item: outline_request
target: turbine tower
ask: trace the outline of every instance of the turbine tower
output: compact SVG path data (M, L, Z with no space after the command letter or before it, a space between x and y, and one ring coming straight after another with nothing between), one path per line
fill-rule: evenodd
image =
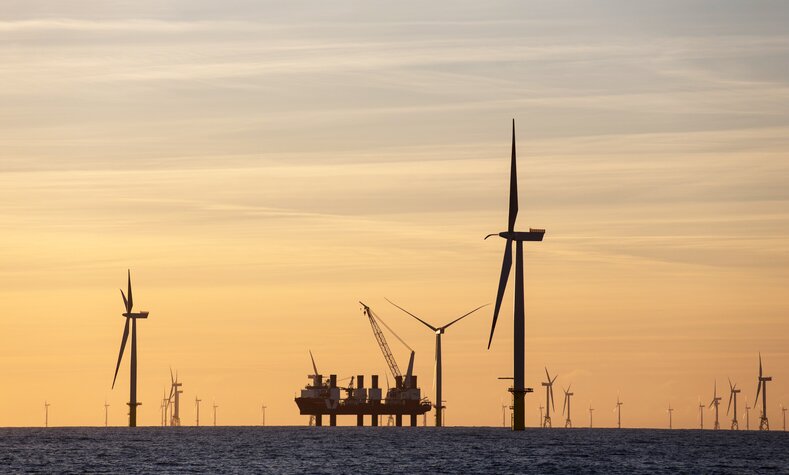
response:
M213 405L213 426L216 427L216 417L217 411L216 411L219 406L214 402Z
M105 411L105 427L109 426L108 425L108 408L110 405L105 401L104 405Z
M617 412L617 428L621 429L621 407L623 404L620 400L619 394L617 397L617 402L614 410Z
M545 415L543 421L543 427L552 427L550 414L552 406L555 412L553 389L552 391L552 386L558 376L557 374L552 380L546 366L545 370L546 372L547 382L540 383L546 388L546 406Z
M160 408L162 412L161 419L161 426L163 427L167 425L167 412L169 405L169 399L165 397L165 391L163 388L163 397L162 399Z
M592 407L591 402L589 408L590 422L590 426L589 424L590 429L593 428L593 413L594 409Z
M717 396L717 385L715 381L714 391L714 395L709 407L710 408L714 407L715 413L714 430L718 430L720 428L719 423L719 406L721 398Z
M566 415L565 428L572 428L571 415L571 410L570 412L571 404L571 397L575 394L570 391L570 384L564 391L563 416L565 413L565 407L566 409Z
M113 381L112 388L114 387L129 333L130 321L131 323L131 341L130 384L129 419L129 427L136 427L136 418L137 406L142 404L137 401L137 340L136 323L137 319L147 319L150 312L144 311L132 313L133 305L132 287L130 276L130 270L127 271L128 281L127 291L128 297L121 291L122 296L125 308L125 312L122 314L126 319Z
M704 416L703 418L705 406L701 401L699 396L699 404L700 424L700 429L703 430L704 428Z
M45 410L45 428L48 427L48 409L50 405L46 400L44 404Z
M184 391L180 389L183 385L178 380L178 375L177 370L174 377L173 375L172 368L170 368L171 378L171 391L168 400L168 405L172 405L171 409L170 426L181 426L180 415L180 395Z
M502 414L502 427L506 427L506 411L507 405L503 404L501 404Z
M731 381L729 378L730 390L730 397L727 410L727 416L732 406L732 400L734 403L734 411L732 420L731 425L731 430L738 430L739 428L738 424L737 409L737 395L742 391L736 387L736 383L732 385Z
M782 405L780 405L781 411L782 411L783 421L783 430L785 433L786 429L786 414L787 408Z
M755 403L758 403L760 392L762 393L762 412L760 418L759 430L769 430L769 423L767 415L767 402L766 400L767 382L772 381L772 377L764 377L762 367L761 355L759 353L759 374L757 392Z
M266 424L266 410L267 406L263 405L261 405L262 415L262 426L265 426Z
M196 410L196 426L199 427L200 425L200 402L203 401L196 396L195 398Z
M746 430L749 430L749 412L752 407L748 405L747 396L746 397L745 405L746 415Z
M411 316L430 329L435 333L435 368L434 372L436 381L435 388L436 392L435 397L435 401L442 401L442 362L441 339L442 335L448 327L489 304L482 305L472 310L441 327L436 327L430 324L408 311L388 299L385 299L391 304ZM434 404L435 410L435 427L442 427L442 404Z
M506 232L501 232L497 235L506 239L503 261L488 346L490 348L498 316L512 265L512 242L516 243L516 273L515 278L513 352L513 374L514 378L513 393L513 430L521 431L525 429L525 410L524 401L527 390L524 385L524 375L525 367L524 358L525 346L524 313L523 242L528 241L542 241L545 229L531 229L527 232L515 232L515 225L518 209L515 134L515 127L513 118L512 129L512 140L509 205L508 227ZM490 234L486 238L496 234Z
M669 405L667 411L669 415L669 429L673 429L673 419L672 421L673 410L674 410L669 403Z
M540 414L540 419L539 419L541 428L543 425L544 427L544 422L543 411L544 407L541 405L539 406Z

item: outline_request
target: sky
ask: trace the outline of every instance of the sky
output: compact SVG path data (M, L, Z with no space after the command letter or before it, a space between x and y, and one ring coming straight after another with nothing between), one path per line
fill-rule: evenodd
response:
M544 242L526 246L526 383L538 391L527 397L527 426L538 424L545 367L558 376L557 386L573 385L573 422L586 425L591 403L597 426L614 426L616 396L621 396L623 426L666 427L670 402L675 427L697 427L699 398L709 405L715 384L727 404L729 378L741 388L740 410L755 397L759 351L769 376L768 412L773 428L780 424L780 404L789 404L789 186L789 4L779 1L352 2L4 0L0 5L0 368L0 426L43 426L45 400L50 403L50 425L102 425L106 399L110 425L126 425L129 376L127 353L114 390L110 388L124 322L119 292L131 268L136 309L152 312L139 325L139 424L157 425L171 366L183 382L182 423L194 424L194 397L201 397L203 422L217 403L218 424L259 425L264 403L268 425L307 424L293 400L311 372L308 349L325 375L386 374L385 362L357 302L364 301L414 349L423 393L432 398L434 335L385 301L387 297L436 326L495 299L504 242L481 238L506 228L511 119L515 119L518 144L521 228L547 228ZM489 306L448 329L442 343L447 425L500 425L507 383L496 378L512 373L512 286L510 282L491 350L486 349L492 314ZM400 367L407 365L407 349L388 337ZM555 421L561 421L561 389L557 387Z

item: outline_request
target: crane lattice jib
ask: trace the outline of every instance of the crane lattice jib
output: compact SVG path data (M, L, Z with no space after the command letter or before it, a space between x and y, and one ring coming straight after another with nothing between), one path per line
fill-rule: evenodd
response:
M364 312L370 322L373 332L390 370L395 378L402 377L401 373L394 358L382 331L378 325L374 316L370 308L363 304L364 306Z

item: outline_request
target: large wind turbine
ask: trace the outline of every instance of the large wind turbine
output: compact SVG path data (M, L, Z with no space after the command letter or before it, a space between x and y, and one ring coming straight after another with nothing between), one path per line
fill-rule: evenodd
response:
M552 386L558 376L557 374L552 380L546 366L545 370L547 379L547 382L540 383L546 388L546 399L545 416L543 422L543 427L552 427L550 413L552 407L555 412L553 389L552 391Z
M524 364L525 340L524 320L523 241L542 241L545 229L531 229L527 232L518 232L514 231L518 210L515 133L515 127L513 118L512 129L512 140L510 186L508 227L506 232L498 233L506 242L497 296L488 345L488 350L491 344L498 316L512 265L512 242L516 242L516 266L514 308L514 330L513 373L514 379L513 390L513 430L525 430L525 409L524 402L526 390L524 383L525 362ZM486 238L497 234L490 234Z
M736 388L736 383L732 385L731 381L729 378L730 390L730 397L727 410L727 416L731 409L733 400L734 404L734 411L732 420L731 425L731 430L738 430L739 428L738 424L737 409L737 395L742 391Z
M571 397L575 394L570 391L570 384L564 391L563 415L566 407L566 415L565 428L572 428L571 415L570 409L571 405Z
M137 401L137 345L136 320L148 318L149 312L143 311L136 313L132 313L133 303L132 288L129 269L127 272L128 280L128 288L127 286L128 298L121 289L121 292L126 311L122 314L126 319L125 325L112 386L113 389L115 383L128 337L129 333L130 321L131 323L131 336L130 389L129 414L129 427L136 427L136 414L137 406L142 404Z
M435 427L441 427L442 423L442 404L438 403L442 400L442 364L441 337L447 328L469 315L489 304L482 305L472 310L441 327L436 327L430 324L408 311L388 299L385 299L391 304L414 318L434 332L436 336L435 345L435 374L436 386L435 405Z
M714 395L709 407L710 408L714 407L715 413L714 430L718 430L720 428L719 423L719 406L721 398L717 396L717 384L715 380L714 391Z
M772 377L764 377L762 367L761 355L759 353L759 373L757 393L754 403L758 403L760 392L762 393L762 399L763 405L760 420L759 430L769 430L769 423L767 415L767 403L766 398L767 382L772 380Z

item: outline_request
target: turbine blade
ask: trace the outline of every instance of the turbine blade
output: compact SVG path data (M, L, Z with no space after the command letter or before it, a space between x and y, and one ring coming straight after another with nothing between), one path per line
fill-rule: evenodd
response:
M762 384L761 379L760 379L758 384L757 389L756 397L754 401L754 404L757 404L759 399L760 392Z
M171 383L171 385L175 383L175 379L173 375L172 367L170 367Z
M551 379L549 373L547 369L547 367L545 367L545 370L548 383L551 383Z
M763 375L762 370L762 361L760 353L759 354L759 377L760 379Z
M312 352L311 354L311 350L309 350L309 352L311 359L314 372L314 375L318 375L319 374L317 369L315 361Z
M727 416L729 414L731 407L733 396L734 395L733 390L731 393L730 391L730 396L728 404L727 412Z
M128 301L125 294L123 293L122 289L119 289L122 295L123 300L124 304L124 307L127 313L131 312L130 311Z
M116 364L116 368L113 380L112 387L114 390L114 387L121 362L125 347L128 338L129 330L130 318L127 317L124 328L118 359Z
M387 298L385 298L385 300L394 306L411 316L429 328L434 331L434 332L438 330L437 328L431 325L410 312L401 307L393 302Z
M518 199L517 180L516 157L515 130L515 122L513 118L512 125L512 141L511 164L510 189L509 215L508 224L508 231L513 233L518 211Z
M131 312L133 307L132 287L130 275L130 270L127 270L128 282L128 312Z
M490 303L489 303L482 305L470 311L447 324L440 328L445 330L446 329L455 323L469 315L486 306L490 305Z
M499 312L503 298L507 283L512 263L512 242L509 238L506 242L505 252L503 260L501 273L496 302L491 328L488 346L488 350L490 348Z

